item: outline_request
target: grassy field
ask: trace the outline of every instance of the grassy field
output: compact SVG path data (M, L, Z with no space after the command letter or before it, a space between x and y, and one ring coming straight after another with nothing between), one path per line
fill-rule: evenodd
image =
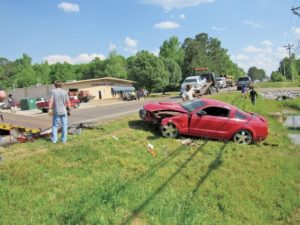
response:
M182 145L180 140L163 138L150 127L141 122L136 114L101 125L97 130L85 130L80 136L71 136L67 144L52 144L46 140L41 139L35 142L11 146L1 151L4 158L0 164L0 224L107 224L162 225L225 224L232 225L245 224L258 225L262 224L297 225L300 220L300 204L299 189L300 173L299 147L293 146L287 136L289 129L285 128L274 119L268 117L270 128L270 135L264 144L245 146L229 143L197 139L193 140L194 145ZM257 106L252 106L249 99L241 99L239 94L222 94L214 97L231 103L245 110L257 112L266 116L271 112L281 111L287 107L281 102L270 101L259 98ZM148 142L154 146L157 157L152 157L147 151Z

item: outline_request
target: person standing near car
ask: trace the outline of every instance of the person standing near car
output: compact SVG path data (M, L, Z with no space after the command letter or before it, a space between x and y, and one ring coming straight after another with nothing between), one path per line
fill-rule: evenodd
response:
M69 97L67 91L63 90L62 87L62 83L59 81L55 81L54 85L55 87L56 88L51 91L51 96L49 102L49 110L48 114L53 116L52 127L52 143L56 143L58 138L57 136L59 124L61 124L62 129L61 140L64 144L67 140L68 121L68 117L69 111L71 107Z
M241 87L241 91L242 97L247 98L247 89L246 85L244 85Z
M195 98L193 97L198 97L200 96L195 93L194 94L194 90L190 84L189 84L187 85L186 86L186 90L182 95L182 99L184 102L193 100Z
M254 89L254 87L252 87L250 93L249 94L252 104L255 105L256 103L257 93Z
M11 113L16 113L17 111L17 106L16 101L12 95L13 94L9 94L8 98L8 102L11 108Z

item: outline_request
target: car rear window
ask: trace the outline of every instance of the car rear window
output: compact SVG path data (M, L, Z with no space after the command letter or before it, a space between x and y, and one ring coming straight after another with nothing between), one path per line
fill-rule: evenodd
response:
M181 105L186 111L191 112L200 107L205 106L205 102L204 102L200 100L193 100L195 101L190 101L182 103L181 104Z
M237 80L239 81L249 81L251 79L248 77L242 77Z
M184 80L184 83L193 83L197 82L197 79L188 79Z
M239 119L243 119L241 120L247 119L247 116L243 113L239 111L236 111L234 117L234 118Z

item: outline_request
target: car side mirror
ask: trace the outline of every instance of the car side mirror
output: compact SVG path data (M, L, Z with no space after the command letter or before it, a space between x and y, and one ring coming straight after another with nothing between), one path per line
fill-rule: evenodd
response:
M202 117L203 116L207 115L207 113L205 111L201 110L202 111L198 111L197 114L197 115Z

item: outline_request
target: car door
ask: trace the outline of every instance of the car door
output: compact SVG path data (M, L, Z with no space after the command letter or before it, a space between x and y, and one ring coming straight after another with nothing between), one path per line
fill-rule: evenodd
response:
M216 106L209 106L193 112L190 121L189 127L189 131L190 135L195 136L212 138L217 139L223 139L225 134L226 134L226 129L228 129L228 127L230 111L228 108Z

